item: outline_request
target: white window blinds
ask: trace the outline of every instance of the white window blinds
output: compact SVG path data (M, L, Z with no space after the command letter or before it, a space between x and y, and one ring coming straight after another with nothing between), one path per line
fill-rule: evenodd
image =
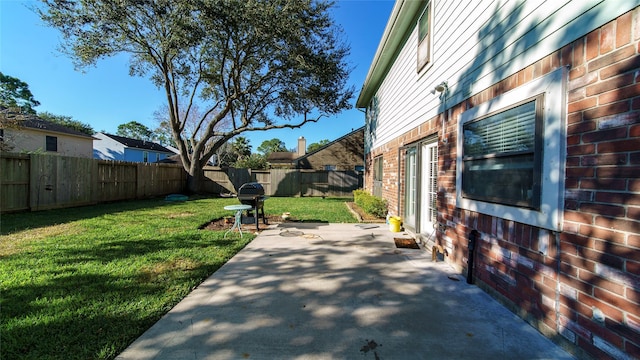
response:
M533 152L535 143L536 107L536 101L534 100L500 113L464 125L464 158L481 157L489 155L508 155L512 153L529 152Z

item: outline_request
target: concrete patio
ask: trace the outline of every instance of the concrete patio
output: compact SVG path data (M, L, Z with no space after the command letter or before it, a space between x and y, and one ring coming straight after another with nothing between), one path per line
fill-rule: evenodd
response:
M391 233L386 225L287 223L270 227L203 283L123 352L116 359L444 359L573 359L570 355L499 304L477 287L469 284L445 262L431 262L431 254L423 249L397 249L392 237L410 237L402 233Z

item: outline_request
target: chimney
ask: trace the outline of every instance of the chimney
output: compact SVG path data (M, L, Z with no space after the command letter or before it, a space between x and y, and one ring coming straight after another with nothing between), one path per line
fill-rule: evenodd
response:
M302 136L300 136L298 140L297 155L298 157L302 156L306 154L306 141L304 137Z

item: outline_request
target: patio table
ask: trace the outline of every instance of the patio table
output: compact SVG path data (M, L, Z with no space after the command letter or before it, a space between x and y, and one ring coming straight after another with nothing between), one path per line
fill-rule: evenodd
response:
M230 229L225 232L224 237L226 239L227 234L237 228L239 230L241 239L243 235L241 230L242 220L242 213L243 211L252 209L253 207L250 205L239 204L241 205L230 205L224 206L224 210L235 211L235 218L234 223Z

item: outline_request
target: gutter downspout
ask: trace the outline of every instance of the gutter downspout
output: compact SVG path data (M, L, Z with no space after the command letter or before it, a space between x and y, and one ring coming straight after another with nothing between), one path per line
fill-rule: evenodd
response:
M477 240L477 237L481 234L475 229L470 232L468 239L468 258L467 281L468 284L474 284L473 275L474 257Z

